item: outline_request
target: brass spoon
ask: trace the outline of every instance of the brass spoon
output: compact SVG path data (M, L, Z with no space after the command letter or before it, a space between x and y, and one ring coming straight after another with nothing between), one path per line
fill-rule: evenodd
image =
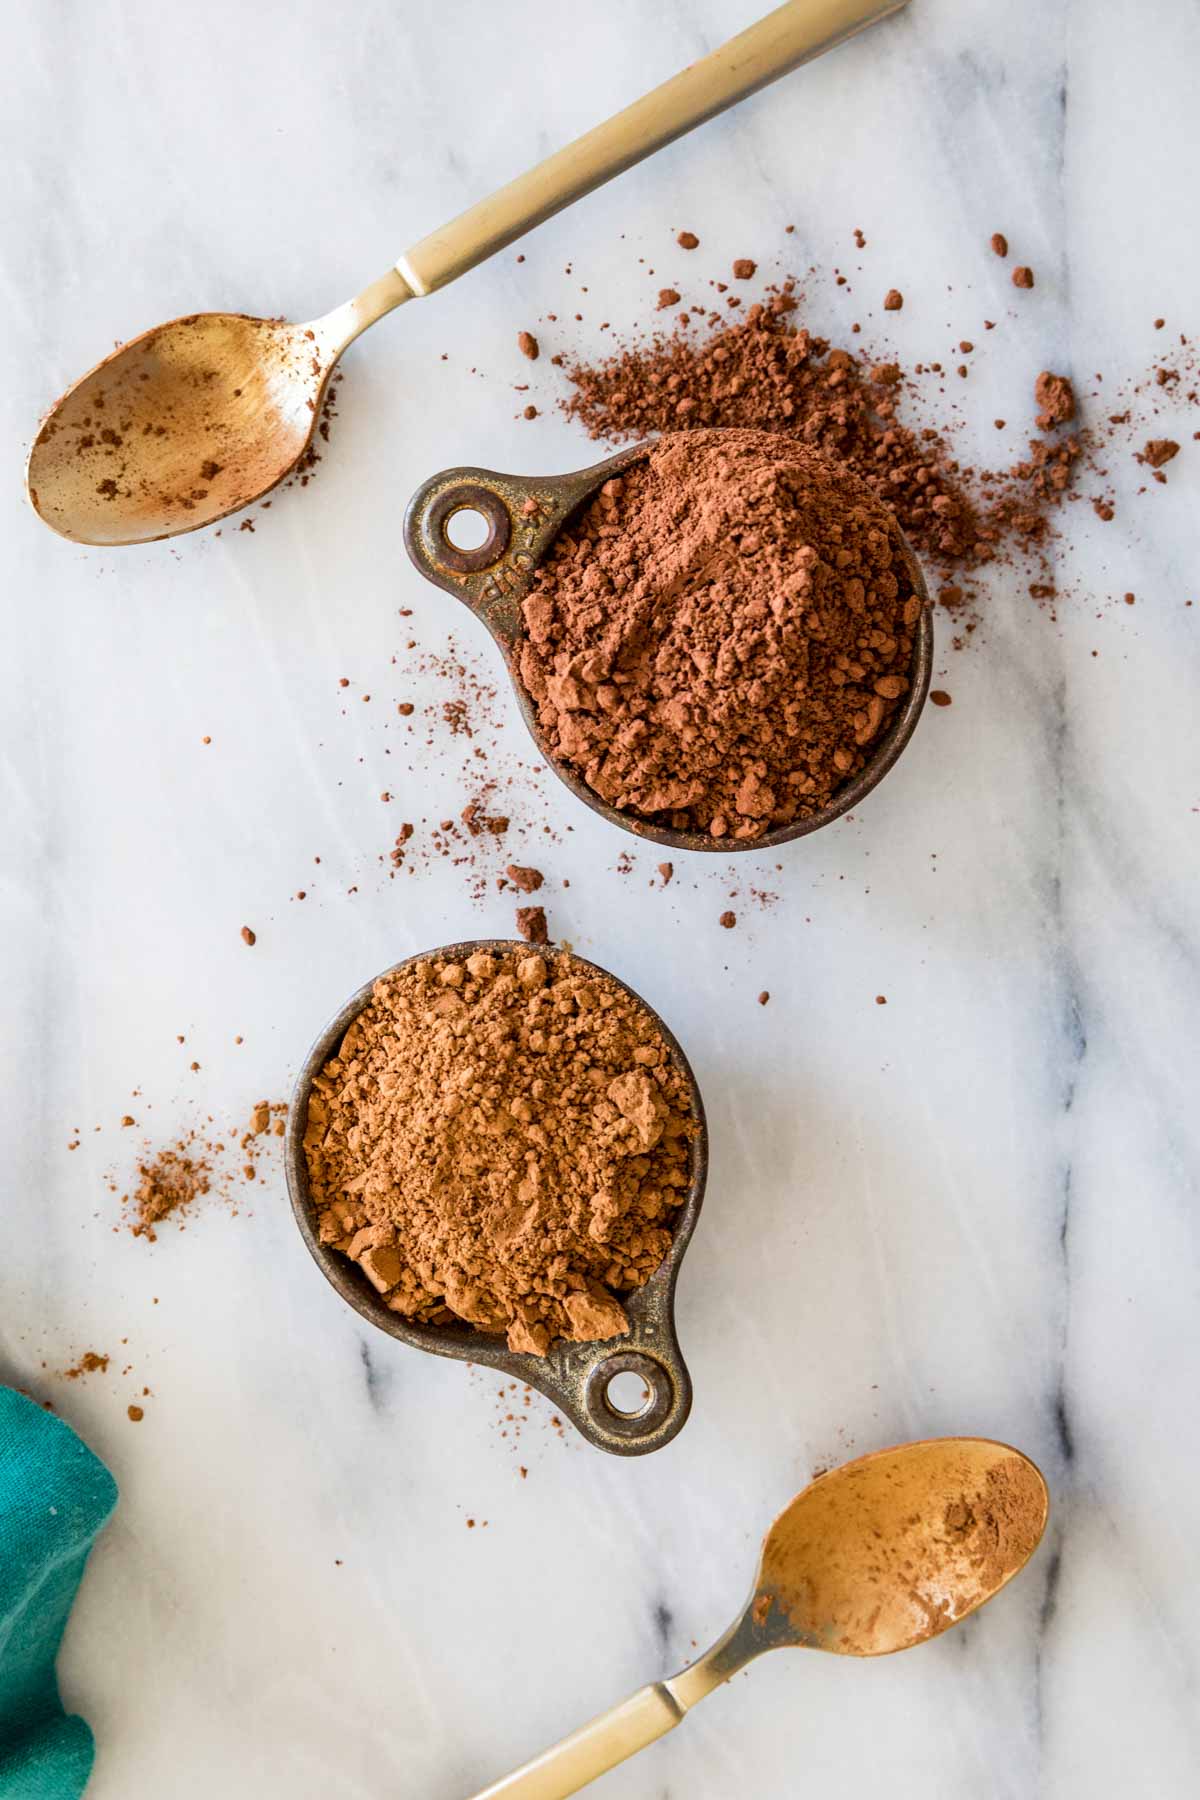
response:
M112 545L151 541L207 526L263 496L293 469L310 443L330 379L343 352L358 335L403 302L435 291L616 175L796 67L906 4L908 0L788 0L767 17L423 240L356 297L307 325L230 313L201 313L170 321L130 341L78 381L47 414L31 447L25 484L33 507L54 530L77 542Z
M753 1593L738 1620L705 1654L674 1678L647 1686L528 1764L474 1796L477 1800L562 1800L677 1726L691 1707L765 1651L782 1647L802 1647L855 1656L878 1656L913 1647L949 1629L993 1597L1024 1566L1040 1542L1050 1507L1046 1484L1035 1464L1011 1446L978 1438L944 1438L907 1444L862 1457L816 1479L779 1514L764 1539Z

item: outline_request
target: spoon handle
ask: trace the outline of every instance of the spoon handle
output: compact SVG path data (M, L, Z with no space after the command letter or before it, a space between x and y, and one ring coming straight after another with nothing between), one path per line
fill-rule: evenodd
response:
M416 244L394 266L414 295L425 295L453 280L548 218L680 136L879 19L900 9L908 0L789 0L763 19Z
M565 1800L595 1779L666 1734L682 1721L684 1711L663 1683L648 1685L475 1796L471 1800Z
M476 1796L471 1800L563 1800L673 1729L697 1703L764 1652L794 1642L778 1608L761 1623L756 1618L757 1588L740 1616L712 1646L674 1678L647 1686Z

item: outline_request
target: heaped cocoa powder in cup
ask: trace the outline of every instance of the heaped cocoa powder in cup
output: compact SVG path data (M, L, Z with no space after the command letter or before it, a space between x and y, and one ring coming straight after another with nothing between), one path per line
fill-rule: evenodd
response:
M604 801L659 825L748 841L819 812L866 762L909 686L920 604L894 515L861 482L781 434L746 429L668 433L625 474L610 481L558 537L523 604L524 634L517 662L551 754L576 770Z
M652 1013L612 979L564 953L521 949L417 961L381 978L310 1093L304 1148L320 1238L358 1263L391 1310L419 1324L463 1324L506 1337L511 1349L543 1355L559 1337L586 1341L624 1336L630 1323L621 1299L645 1283L670 1250L670 1226L691 1182L693 1123L689 1090Z

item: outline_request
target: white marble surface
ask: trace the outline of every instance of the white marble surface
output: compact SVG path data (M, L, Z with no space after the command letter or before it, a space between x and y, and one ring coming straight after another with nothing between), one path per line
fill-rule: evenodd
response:
M353 292L418 235L755 16L756 1L369 1L350 7L49 0L4 10L3 499L5 648L0 909L6 968L0 1118L7 1155L0 1374L51 1398L115 1469L123 1501L90 1569L62 1660L66 1692L98 1734L94 1798L401 1795L456 1800L634 1686L678 1667L739 1603L762 1525L816 1466L904 1437L968 1430L1017 1441L1043 1462L1056 1500L1052 1537L1027 1576L970 1626L915 1654L873 1665L774 1657L595 1793L714 1800L886 1792L899 1800L1191 1794L1198 1758L1198 1556L1197 869L1195 461L1189 441L1167 488L1071 535L1057 626L1033 609L1014 573L993 582L985 643L938 661L954 707L928 713L902 765L851 823L729 871L686 860L668 893L650 891L654 860L551 789L519 810L509 848L535 861L545 819L553 926L652 998L685 1041L709 1101L714 1161L705 1215L682 1277L678 1318L698 1397L687 1431L661 1455L624 1464L557 1435L537 1402L518 1446L500 1435L494 1383L369 1334L310 1266L273 1170L247 1219L213 1208L151 1248L110 1230L137 1144L283 1094L313 1032L356 984L414 948L510 928L510 904L442 864L391 883L378 860L400 820L459 809L462 741L401 737L393 703L446 697L410 660L455 640L486 670L483 634L409 570L398 538L403 501L424 474L455 460L551 470L590 458L565 421L517 419L515 332L548 311L586 313L545 340L594 347L664 280L746 255L849 270L854 294L814 283L813 318L840 332L897 284L908 302L886 325L906 354L935 356L997 317L964 401L980 446L1044 365L1116 378L1147 366L1154 315L1196 328L1194 10L1168 0L1005 6L929 0L670 151L441 296L385 322L350 356L333 448L312 488L283 495L255 530L112 554L70 547L40 527L19 498L19 458L42 405L116 338L197 305L306 316ZM1038 276L1019 305L986 237L1002 226ZM52 1375L87 1346L113 1351L110 1376L69 1386ZM726 889L754 883L781 896L720 931ZM497 767L522 755L516 711L501 700ZM681 224L704 238L694 266L671 247ZM138 1428L124 1414L142 1383L154 1389Z

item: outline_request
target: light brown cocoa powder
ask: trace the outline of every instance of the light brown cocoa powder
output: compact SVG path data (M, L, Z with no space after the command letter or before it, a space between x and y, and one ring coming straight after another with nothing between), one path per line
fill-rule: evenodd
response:
M414 962L383 978L312 1087L304 1143L319 1237L356 1261L392 1311L428 1326L465 1323L485 1333L504 1334L512 1349L543 1355L555 1339L594 1340L624 1335L630 1326L621 1298L644 1284L669 1251L671 1223L691 1181L693 1124L687 1086L651 1013L614 981L568 955L516 950Z

